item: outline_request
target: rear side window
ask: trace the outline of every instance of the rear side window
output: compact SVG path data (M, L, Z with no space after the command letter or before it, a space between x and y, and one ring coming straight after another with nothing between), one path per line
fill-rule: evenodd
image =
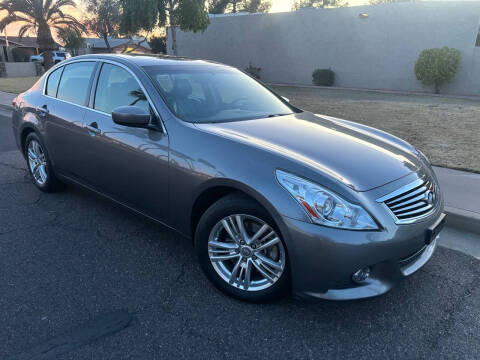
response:
M58 90L57 97L59 99L81 105L85 105L87 100L88 90L90 80L95 64L94 62L80 62L64 66L66 67L61 78Z
M135 78L126 70L118 66L106 63L102 67L98 82L95 96L94 109L110 114L115 107L124 106L136 106L145 109L146 111L150 111L149 103Z
M60 68L52 72L47 79L46 94L47 95L54 97L56 97L57 90L61 74L62 74L63 67L60 67Z

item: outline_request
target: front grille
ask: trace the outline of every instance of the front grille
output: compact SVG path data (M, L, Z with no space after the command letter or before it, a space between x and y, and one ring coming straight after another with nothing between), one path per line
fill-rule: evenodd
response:
M433 211L437 205L439 192L437 186L432 179L423 178L415 181L377 200L384 203L394 215L398 223L406 222L410 222L427 215Z

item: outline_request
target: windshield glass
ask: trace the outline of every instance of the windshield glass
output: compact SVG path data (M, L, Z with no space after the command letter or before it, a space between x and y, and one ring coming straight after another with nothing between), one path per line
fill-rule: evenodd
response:
M181 119L190 122L198 123L234 121L285 115L293 113L295 110L282 101L270 91L248 76L238 70L214 65L159 65L143 67L160 89L162 95L170 109Z

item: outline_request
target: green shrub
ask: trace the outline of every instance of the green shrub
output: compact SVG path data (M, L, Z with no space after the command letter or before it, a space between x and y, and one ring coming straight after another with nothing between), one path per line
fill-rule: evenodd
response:
M426 49L421 52L415 64L415 70L416 78L425 85L434 85L435 93L439 93L441 85L450 82L457 73L461 57L461 53L457 49L445 47L439 48Z
M330 69L317 69L313 72L312 77L313 84L314 84L318 86L331 86L334 84L335 76L334 72Z
M245 68L245 72L249 74L253 77L260 80L261 79L260 74L261 69L262 68L254 66L250 61L248 68Z

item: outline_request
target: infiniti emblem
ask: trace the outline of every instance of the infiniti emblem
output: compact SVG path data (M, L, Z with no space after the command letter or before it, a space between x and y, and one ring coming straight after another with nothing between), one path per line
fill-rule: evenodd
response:
M252 254L252 250L248 247L242 247L240 251L240 254L244 257L250 257Z
M424 195L424 199L429 205L433 205L433 204L435 200L435 196L436 198L434 191L430 190L427 190Z

